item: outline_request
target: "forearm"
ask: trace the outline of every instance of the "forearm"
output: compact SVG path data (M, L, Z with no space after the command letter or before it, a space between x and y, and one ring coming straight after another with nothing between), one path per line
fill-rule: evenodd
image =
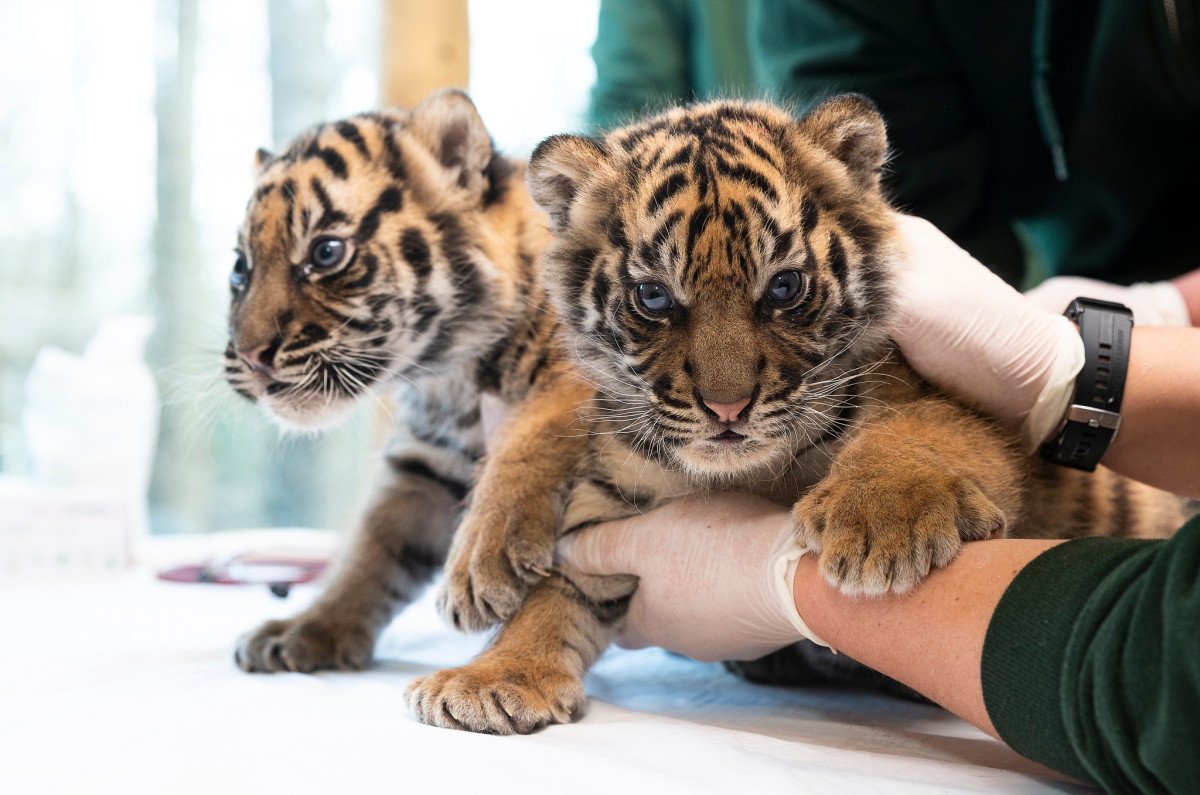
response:
M955 560L944 569L932 571L927 581L910 594L868 598L847 596L829 585L818 571L816 555L806 555L799 563L793 587L797 608L811 629L835 649L910 686L993 736L997 734L985 709L981 689L980 664L985 635L995 607L1017 573L1036 556L1060 542L1037 540L1001 540L966 544Z
M1195 745L1200 676L1194 629L1200 606L1195 574L1200 568L1200 519L1194 519L1168 541L1092 538L1064 542L1017 540L982 541L965 545L957 559L907 596L855 600L828 588L808 556L798 571L792 594L809 625L839 650L911 686L1032 759L1111 791L1191 792L1200 773L1200 757L1178 751Z
M1121 409L1123 425L1101 461L1104 465L1120 473L1166 490L1200 499L1200 460L1196 457L1200 447L1200 329L1135 327L1131 344L1131 357Z

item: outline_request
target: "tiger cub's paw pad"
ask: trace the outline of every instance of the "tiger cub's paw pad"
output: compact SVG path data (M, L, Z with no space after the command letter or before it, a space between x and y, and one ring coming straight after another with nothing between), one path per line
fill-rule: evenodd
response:
M841 477L829 476L793 507L793 524L799 540L819 553L819 568L826 580L846 594L878 595L889 592L906 593L922 581L933 568L943 567L955 557L963 541L978 540L1002 534L1007 524L1004 514L972 481L939 470L915 467L907 471L877 476Z
M371 633L352 623L298 616L292 619L269 621L241 637L236 644L234 657L237 665L245 672L289 672L310 673L317 670L340 670L355 671L364 669L373 657L374 639Z
M514 665L502 667L476 662L459 668L445 670L414 680L406 690L405 696L410 711L419 722L440 727L500 735L527 734L551 723L566 723L579 718L588 704L581 682L575 677L562 671L537 672Z

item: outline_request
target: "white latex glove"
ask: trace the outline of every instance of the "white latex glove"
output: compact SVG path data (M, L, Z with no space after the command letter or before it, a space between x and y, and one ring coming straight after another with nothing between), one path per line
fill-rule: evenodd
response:
M892 335L909 362L930 383L1010 425L1019 428L1028 447L1033 450L1055 430L1073 395L1075 380L1084 363L1083 344L1075 326L1058 311L1047 311L1031 302L963 250L930 223L916 217L900 215L896 217L904 251L897 270L899 318Z
M1122 304L1133 310L1135 324L1146 326L1191 326L1191 319L1187 304L1179 290L1169 282L1137 283L1130 286L1122 286L1088 278L1068 276L1051 277L1025 293L1026 297L1042 308L1054 312L1062 312L1077 297L1082 296Z
M828 645L812 634L796 611L792 589L796 565L804 550L794 539L789 511L776 504L744 495L718 494L683 498L644 515L588 528L559 541L558 558L588 574L629 573L641 577L617 643L627 648L659 646L701 661L756 659L806 637L822 645Z

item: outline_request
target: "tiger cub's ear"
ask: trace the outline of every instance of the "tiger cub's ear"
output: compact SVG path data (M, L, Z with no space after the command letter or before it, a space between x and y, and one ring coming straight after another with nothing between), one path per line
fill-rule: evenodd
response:
M274 157L271 152L263 148L258 148L255 153L254 160L254 174L255 178L261 177L267 169Z
M491 137L473 103L464 92L446 88L432 94L422 101L412 113L408 128L425 146L458 187L474 192L483 192L488 182L484 173L492 159L494 152Z
M535 149L529 163L527 175L527 185L534 200L557 224L564 218L583 184L600 170L608 155L600 144L593 139L571 135L561 134L545 139Z
M877 189L879 185L879 174L887 156L887 140L884 122L875 105L866 97L855 94L845 94L826 101L806 115L800 122L800 130L830 155L846 166L856 186L863 189Z

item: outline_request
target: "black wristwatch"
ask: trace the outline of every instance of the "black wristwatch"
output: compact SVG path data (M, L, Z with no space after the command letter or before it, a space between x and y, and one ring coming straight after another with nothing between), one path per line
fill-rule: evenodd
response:
M1121 420L1120 410L1129 359L1133 316L1132 311L1123 305L1079 296L1068 307L1064 314L1078 325L1085 350L1085 363L1076 381L1074 395L1063 422L1056 433L1040 450L1041 456L1060 464L1092 472L1117 433Z

